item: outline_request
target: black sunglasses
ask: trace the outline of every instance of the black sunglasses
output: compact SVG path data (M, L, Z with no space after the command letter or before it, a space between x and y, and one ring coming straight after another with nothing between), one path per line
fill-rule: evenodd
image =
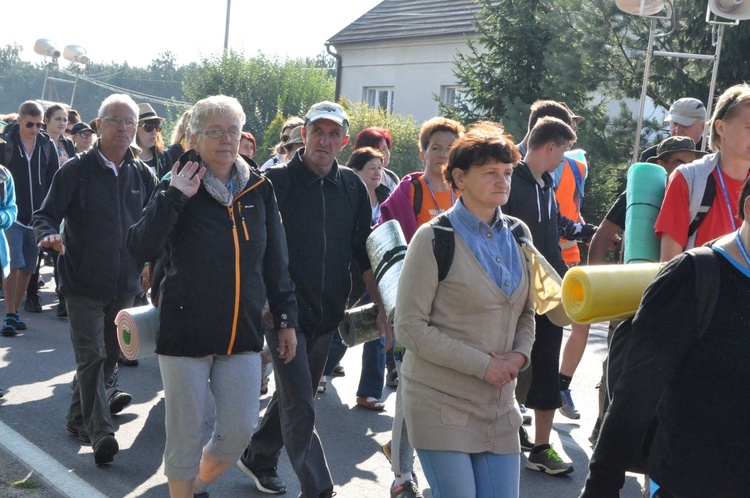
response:
M25 122L25 127L30 129L31 128L35 127L39 129L41 129L43 125L43 123L41 122Z
M158 131L156 132L162 131L162 126L161 124L143 123L141 126L145 131L150 133L151 132L155 130Z

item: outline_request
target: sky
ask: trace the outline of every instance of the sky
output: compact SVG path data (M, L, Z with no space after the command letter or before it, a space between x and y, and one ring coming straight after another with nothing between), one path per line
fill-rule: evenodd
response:
M223 51L225 34L227 1L221 0L145 0L72 2L56 0L15 0L2 3L3 27L0 31L0 46L16 43L23 47L22 59L33 62L44 59L33 51L35 40L43 38L53 41L61 52L66 45L81 45L91 60L99 63L127 62L132 66L146 66L161 54L169 50L175 55L179 64L186 64ZM325 50L325 41L372 8L382 0L231 0L231 14L229 32L229 48L252 55L259 51L284 57L314 57Z

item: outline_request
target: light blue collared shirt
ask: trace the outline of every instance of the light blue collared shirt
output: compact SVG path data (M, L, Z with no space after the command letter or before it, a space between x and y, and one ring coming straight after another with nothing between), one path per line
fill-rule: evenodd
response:
M512 232L503 220L500 207L498 207L493 225L489 226L472 213L465 207L461 198L447 214L455 233L460 236L467 245L482 267L499 288L509 297L520 284L523 269L516 243Z

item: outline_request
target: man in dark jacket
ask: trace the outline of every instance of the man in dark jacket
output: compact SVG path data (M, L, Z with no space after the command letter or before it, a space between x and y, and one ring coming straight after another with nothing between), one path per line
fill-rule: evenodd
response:
M4 164L12 174L15 184L18 217L15 223L5 232L9 247L11 272L4 283L6 309L7 313L0 333L4 336L15 336L18 330L26 330L26 325L19 317L18 312L31 276L35 272L39 251L35 243L32 225L32 213L40 207L49 189L53 177L59 166L58 156L54 145L47 134L42 130L43 110L40 104L34 101L28 101L21 104L17 121L9 126L4 137L6 143L0 145L0 163Z
M138 107L127 95L110 95L101 105L97 122L101 137L96 146L66 163L55 176L49 193L40 210L34 214L34 228L39 246L59 252L60 292L66 297L72 342L77 364L77 380L67 418L67 430L83 441L93 441L95 463L100 464L111 462L119 448L114 436L111 414L121 411L131 400L131 396L114 387L107 389L105 384L114 371L119 355L114 318L120 310L132 306L135 295L140 291L140 268L127 251L126 240L128 229L139 220L158 180L149 168L133 156L129 146L135 136L138 119ZM65 221L63 235L59 233L60 223Z
M348 142L348 117L340 105L330 102L322 102L312 106L306 117L306 123L302 133L306 146L298 151L287 165L270 168L266 173L274 186L286 234L289 257L289 272L294 282L299 314L296 356L288 364L279 358L277 334L267 331L265 336L273 356L277 387L258 430L238 463L239 468L251 477L260 491L275 494L285 493L286 485L275 473L280 452L284 446L306 497L332 497L333 484L320 441L314 426L315 412L314 399L333 335L343 317L350 288L349 262L354 258L361 270L370 296L379 306L378 324L384 337L390 334L364 243L370 232L371 207L366 187L354 172L336 163L336 155Z
M560 251L558 229L558 212L551 173L559 164L576 137L575 132L564 122L556 118L547 117L539 120L530 133L528 141L528 151L513 173L511 193L508 202L503 208L503 213L520 218L529 226L536 247L562 277L567 268ZM568 462L564 462L550 445L549 440L555 411L561 406L559 368L559 361L562 338L562 327L555 325L544 315L536 315L536 337L531 356L531 381L526 395L520 377L517 392L520 402L535 411L535 444L526 463L527 468L551 474L562 475L572 472L574 467Z

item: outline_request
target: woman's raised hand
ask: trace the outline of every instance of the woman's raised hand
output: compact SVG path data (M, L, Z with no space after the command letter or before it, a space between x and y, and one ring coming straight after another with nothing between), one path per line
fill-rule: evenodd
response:
M200 185L201 180L205 174L206 170L199 162L188 161L180 171L180 162L175 162L171 171L170 185L176 188L189 198L195 195Z

